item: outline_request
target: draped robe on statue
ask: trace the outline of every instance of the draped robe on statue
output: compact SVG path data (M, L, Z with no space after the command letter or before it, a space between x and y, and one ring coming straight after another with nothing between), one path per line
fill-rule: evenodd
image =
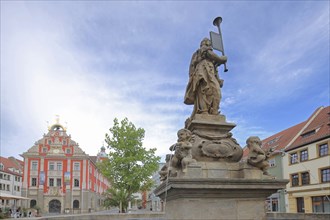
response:
M223 83L223 80L219 79L218 74L217 67L221 64L225 63L227 59L224 55L220 57L213 52L211 47L211 43L208 39L204 39L201 43L201 47L193 54L190 65L189 74L189 81L186 90L184 101L184 103L190 105L194 105L194 109L192 115L199 114L204 114L219 115L219 108L221 97L221 93L220 89Z

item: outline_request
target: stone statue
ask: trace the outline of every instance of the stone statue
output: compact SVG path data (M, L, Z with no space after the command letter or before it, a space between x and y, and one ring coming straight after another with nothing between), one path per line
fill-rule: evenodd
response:
M261 147L262 143L258 136L250 136L246 141L247 146L249 150L248 159L247 158L247 163L262 170L264 175L269 175L267 171L269 164L267 160L270 156L270 153L272 152L265 152Z
M189 71L189 81L186 90L184 101L184 103L190 105L194 105L194 109L192 113L192 117L196 114L204 114L219 115L219 108L221 97L221 88L223 84L223 80L220 79L218 75L217 67L227 62L227 56L219 56L212 51L211 42L208 38L204 38L201 42L200 47L193 55L191 61Z
M159 172L158 172L160 176L160 181L165 181L167 179L168 173L169 165L172 155L173 154L167 154L165 160L166 162Z
M176 171L180 169L184 172L186 172L187 165L191 164L196 162L196 160L192 158L192 154L191 151L192 145L190 142L191 136L192 138L192 132L187 129L180 129L177 134L178 135L178 139L176 144L172 145L170 148L171 151L175 151L170 163L171 167L170 169L171 171L171 176L175 175Z
M224 54L220 24L223 18L217 17L212 24L218 27L219 34L210 31L210 36L214 42L214 48L222 52L222 56L218 56L212 49L210 39L204 38L200 44L200 48L192 55L189 71L189 80L186 88L184 100L185 104L194 106L191 116L185 120L185 127L177 132L178 139L176 143L169 148L173 153L168 156L166 165L162 167L160 173L162 182L154 191L155 195L166 201L165 219L197 220L204 219L266 219L266 214L264 206L266 198L280 189L284 189L288 180L276 180L267 173L269 152L261 150L261 140L257 137L250 137L247 141L249 150L248 161L242 161L243 150L230 131L237 125L226 121L226 116L220 112L221 90L223 83L218 74L218 68L222 63L226 71L227 58Z

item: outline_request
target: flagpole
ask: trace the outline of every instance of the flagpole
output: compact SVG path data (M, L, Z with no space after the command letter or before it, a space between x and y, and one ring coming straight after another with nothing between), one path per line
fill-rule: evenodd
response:
M214 19L213 24L213 25L218 27L218 30L221 42L222 47L222 51L221 51L223 56L225 56L224 49L224 47L222 37L220 26L221 22L222 22L222 18L220 17L218 17ZM225 62L224 64L224 72L227 72L228 70Z

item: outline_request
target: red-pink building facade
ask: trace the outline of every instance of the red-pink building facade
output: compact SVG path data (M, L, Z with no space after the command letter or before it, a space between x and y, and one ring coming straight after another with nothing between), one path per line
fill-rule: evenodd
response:
M65 128L58 121L48 128L48 133L43 135L43 138L37 141L28 151L23 153L24 165L22 195L31 199L24 204L26 208L38 207L44 213L56 213L89 212L103 209L102 204L104 199L103 194L109 186L109 182L103 176L97 168L97 163L106 157L105 148L101 147L101 152L96 156L90 156L83 151L76 142L71 139L71 135L68 135Z

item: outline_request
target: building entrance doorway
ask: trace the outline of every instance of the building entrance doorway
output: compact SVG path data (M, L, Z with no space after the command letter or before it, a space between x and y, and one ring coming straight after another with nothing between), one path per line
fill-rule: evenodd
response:
M55 200L51 200L49 203L49 213L61 213L61 202L59 200L53 199Z
M304 203L304 198L302 197L298 197L296 198L297 206L297 212L299 213L303 213L305 212Z

